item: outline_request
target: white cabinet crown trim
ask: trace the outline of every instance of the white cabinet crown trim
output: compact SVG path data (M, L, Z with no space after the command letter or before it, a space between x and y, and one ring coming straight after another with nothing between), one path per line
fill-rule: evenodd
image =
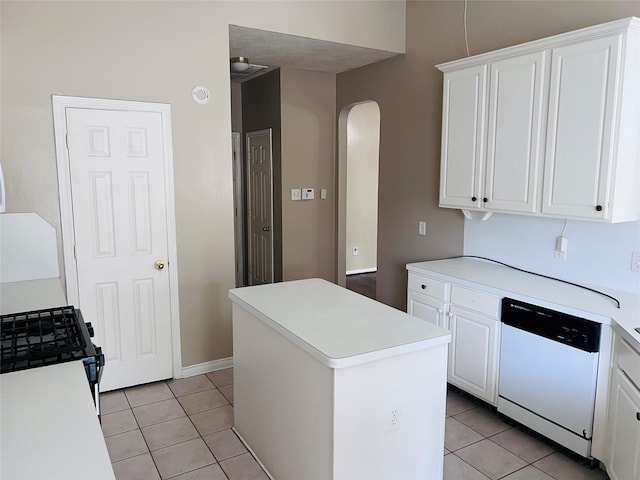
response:
M624 31L640 33L640 17L628 17L622 19L573 31L567 32L517 45L511 46L465 58L442 63L435 66L442 72L448 72L479 65L503 59L535 52L552 47L557 47L581 41L610 36Z

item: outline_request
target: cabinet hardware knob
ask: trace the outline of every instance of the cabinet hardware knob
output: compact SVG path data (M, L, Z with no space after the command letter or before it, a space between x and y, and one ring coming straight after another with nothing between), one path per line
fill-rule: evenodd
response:
M477 201L477 197L474 196L470 199L474 202Z
M488 202L488 198L486 197L484 197L483 200L484 203Z
M603 210L603 207L601 205L597 205L595 208L597 212L598 211L599 212Z
M421 287L424 291L425 290L427 289L427 285L423 284L422 283Z
M636 418L639 422L640 420L640 412L636 412Z

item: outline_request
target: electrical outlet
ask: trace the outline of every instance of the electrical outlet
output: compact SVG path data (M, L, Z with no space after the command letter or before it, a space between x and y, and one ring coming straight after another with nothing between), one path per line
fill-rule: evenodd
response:
M401 409L399 405L395 405L387 407L386 414L386 420L385 431L390 431L399 429L401 424Z
M358 256L359 252L358 247L353 247L353 256Z
M425 236L426 234L426 221L419 221L419 235Z
M566 260L568 244L567 238L563 236L556 237L555 251L554 258L557 259Z
M631 271L636 272L640 272L640 251L633 251L632 254Z

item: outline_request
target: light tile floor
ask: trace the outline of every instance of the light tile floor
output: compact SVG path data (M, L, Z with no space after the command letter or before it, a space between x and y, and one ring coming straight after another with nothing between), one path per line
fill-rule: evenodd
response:
M488 480L606 480L608 477L604 471L597 469L590 469L562 451L554 449L550 444L545 442L504 420L501 416L487 408L479 402L457 392L450 390L447 397L447 411L445 437L444 480Z
M103 433L117 480L173 479L178 480L264 480L269 478L231 429L233 422L233 368L185 379L165 381L102 394L101 399ZM539 440L503 421L501 417L466 396L450 390L447 400L444 470L444 480L551 480L606 480L606 474L599 470L591 470Z

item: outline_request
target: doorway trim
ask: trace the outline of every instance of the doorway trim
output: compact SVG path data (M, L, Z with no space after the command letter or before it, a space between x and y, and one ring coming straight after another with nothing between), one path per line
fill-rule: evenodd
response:
M75 238L72 207L70 163L67 147L66 108L146 112L160 113L162 125L165 185L168 262L173 267L168 269L170 304L173 378L183 378L181 352L177 260L177 252L172 145L171 120L171 108L168 104L66 96L52 95L52 101L60 209L63 261L65 276L67 303L71 305L79 305L78 281L75 258Z
M234 199L234 215L235 257L236 287L242 287L246 285L245 252L244 245L245 241L244 224L246 220L244 213L246 209L245 205L244 188L243 166L244 162L242 151L242 141L240 132L232 132L233 173Z

